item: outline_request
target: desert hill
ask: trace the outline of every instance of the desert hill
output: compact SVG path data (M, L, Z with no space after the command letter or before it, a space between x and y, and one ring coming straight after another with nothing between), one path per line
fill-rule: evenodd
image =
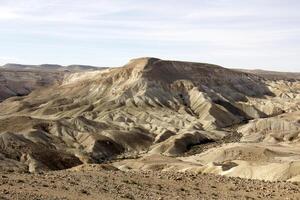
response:
M60 84L64 78L66 76L72 73L77 72L92 71L104 69L90 66L80 65L72 65L68 66L54 65L45 64L41 65L31 65L9 64L0 67L0 102L7 98L15 96L23 96L28 94L32 91L38 88L50 86L51 85Z
M298 72L287 72L269 71L257 69L255 70L242 69L238 69L238 71L240 71L248 73L255 74L263 78L265 78L271 80L280 80L295 81L299 81L300 79L300 73Z
M296 80L274 79L264 75L228 69L212 64L162 60L155 58L140 58L132 60L122 67L93 71L66 73L59 83L48 87L35 90L27 96L10 98L0 103L0 141L1 169L14 168L21 171L32 171L64 169L84 163L101 163L109 161L120 170L152 170L205 172L233 176L274 180L293 180L300 174L295 166L299 158L298 145L300 99L300 82ZM274 166L273 174L262 176L256 172L267 166ZM186 152L202 146L211 147L206 151L200 151L194 155L184 156ZM172 157L171 161L166 163L167 157ZM250 169L249 173L240 172Z
M54 64L50 64L32 65L27 65L12 63L8 63L0 67L0 69L12 70L21 71L25 70L28 71L28 70L33 71L35 70L40 71L69 71L90 71L99 70L99 67L92 66L86 65L71 65L65 66Z

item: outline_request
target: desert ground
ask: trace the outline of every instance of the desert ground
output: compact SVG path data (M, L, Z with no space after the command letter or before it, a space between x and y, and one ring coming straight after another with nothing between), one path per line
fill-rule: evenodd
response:
M124 172L104 165L84 165L75 169L49 172L36 174L24 173L1 173L0 188L0 193L1 199L94 199L300 199L300 194L299 183L280 181L272 182L238 178L234 178L205 174L170 172L140 171L142 172Z

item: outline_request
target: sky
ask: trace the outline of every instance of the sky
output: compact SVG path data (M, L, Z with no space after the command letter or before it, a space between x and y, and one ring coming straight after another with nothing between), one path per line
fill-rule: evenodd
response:
M85 64L99 66L119 66L123 65L133 58L142 57L155 57L165 59L212 63L226 67L235 68L263 69L281 71L300 71L300 0L187 0L183 1L175 0L35 0L0 0L0 65L7 63L38 64L46 63L67 65L72 64Z

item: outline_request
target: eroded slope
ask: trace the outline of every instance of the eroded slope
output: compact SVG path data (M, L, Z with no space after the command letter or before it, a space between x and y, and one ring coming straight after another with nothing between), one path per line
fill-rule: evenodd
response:
M29 96L22 98L12 98L0 103L0 131L2 160L17 168L33 171L38 170L64 169L83 163L99 163L113 159L132 157L146 157L161 154L165 156L180 156L193 146L211 143L236 134L242 134L242 141L249 143L250 147L241 142L238 152L250 151L259 147L267 149L267 142L273 145L292 144L276 151L288 151L298 142L299 92L299 81L275 80L264 79L259 75L236 71L209 64L172 61L167 61L154 58L141 58L132 60L126 65L122 67L90 72L72 74L64 79L61 84L32 92ZM229 164L230 170L237 169L245 159L233 156L219 161L215 155L216 160L206 160L205 153L177 160L183 168L172 167L172 162L167 164L167 169L178 170L192 169L198 172L209 172L239 176L238 172L232 174L224 172L222 166ZM44 161L48 155L41 153L48 150L64 156L57 157L55 162L62 163L57 166ZM139 163L132 166L130 160L126 160L120 164L115 164L121 168L141 170ZM224 154L222 150L216 149L214 155ZM23 150L22 143L31 147ZM161 162L162 170L166 163ZM16 146L12 145L11 140L15 141ZM291 150L294 156L298 153ZM273 163L272 159L267 161Z

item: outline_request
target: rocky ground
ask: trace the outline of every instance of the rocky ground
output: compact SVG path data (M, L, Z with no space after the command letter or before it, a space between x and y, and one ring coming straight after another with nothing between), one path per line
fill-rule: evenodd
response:
M0 199L60 199L157 199L300 199L300 188L298 183L285 182L281 181L276 182L272 182L225 177L208 174L181 173L175 172L124 172L117 170L109 166L97 165L92 165L88 166L81 166L81 169L44 172L39 174L19 173L8 173L0 172Z

